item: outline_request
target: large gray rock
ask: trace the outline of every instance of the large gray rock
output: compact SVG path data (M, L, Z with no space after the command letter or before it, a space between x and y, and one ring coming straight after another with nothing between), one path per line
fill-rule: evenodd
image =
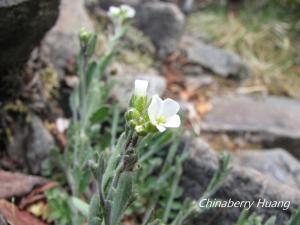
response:
M164 2L153 0L118 0L114 1L104 0L98 0L97 4L93 3L93 0L88 0L87 6L92 13L95 14L101 18L105 16L105 12L109 9L110 6L118 6L122 4L126 4L132 6L136 11L136 15L133 20L133 24L139 29L147 36L150 38L157 50L158 55L163 58L169 53L177 49L177 45L184 31L185 23L185 17L177 5L169 2Z
M245 167L249 167L257 170L265 174L281 183L286 184L295 188L300 188L300 162L287 152L282 149L272 149L270 150L255 150L241 151L235 155L235 161L240 165Z
M228 52L224 50L203 42L201 40L195 39L189 37L185 37L181 43L181 47L186 55L186 61L190 64L195 64L200 66L218 75L226 78L229 77L239 79L243 79L249 77L251 72L248 66L243 62L239 56L233 53Z
M298 208L300 204L300 194L299 190L280 184L267 176L253 169L233 163L231 173L222 186L212 198L237 201L252 201L257 202L251 210L262 216L265 219L275 215L277 219L276 225L286 224L291 214L291 210ZM199 199L207 187L218 167L218 158L216 153L206 144L200 139L196 139L192 141L190 149L191 154L190 158L185 163L183 176L181 181L181 185L184 190L184 195L195 200ZM189 224L195 224L200 225L204 224L223 225L232 225L236 223L243 209L241 208L214 208L199 216ZM280 208L266 208L256 207L259 199L271 201L291 201L290 207L287 211Z
M22 66L28 59L32 50L38 45L46 33L53 25L57 19L58 13L59 0L38 0L40 1L32 0L0 0L0 28L1 32L0 39L0 72L5 73L11 70Z
M94 28L92 21L89 17L84 6L84 1L78 0L61 0L60 13L59 17L56 24L46 36L43 42L43 51L50 57L51 61L55 67L61 77L64 73L64 71L68 66L68 64L74 65L75 57L79 52L80 48L79 39L79 32L81 27L85 27L88 31L93 32Z
M185 16L180 10L177 5L171 3L165 2L146 2L141 4L136 7L137 12L135 20L136 26L140 29L147 35L148 35L158 50L159 56L164 56L173 51L177 49L177 45L183 33L185 24Z
M11 159L12 159L21 166L28 169L28 172L35 174L41 174L42 165L43 161L47 158L50 150L55 146L53 137L49 132L44 126L41 120L37 116L33 115L31 117L31 122L27 123L22 126L19 124L17 128L14 130L14 134L12 143L8 146L8 153Z
M155 94L162 95L166 89L166 82L165 78L156 74L151 74L134 73L130 74L123 74L119 75L114 78L117 84L114 87L112 91L112 96L119 101L120 105L125 108L128 107L128 104L134 88L134 81L137 79L147 80L149 82L148 93L149 97L153 96Z
M282 97L273 97L257 98L249 96L235 95L213 99L212 103L212 109L205 117L201 125L203 132L225 132L240 135L245 135L250 141L262 143L266 147L281 147L287 150L299 159L300 157L300 101L290 99Z

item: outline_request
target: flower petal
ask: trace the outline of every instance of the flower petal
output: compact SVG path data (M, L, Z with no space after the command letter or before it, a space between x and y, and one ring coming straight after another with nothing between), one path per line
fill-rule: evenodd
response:
M159 114L158 114L161 110L163 102L161 98L157 95L154 95L152 98L152 100L148 108L148 115L150 120L152 124L156 125L157 123L156 119Z
M176 128L180 126L181 122L180 117L177 115L173 115L175 116L170 116L172 117L167 118L167 122L164 124L163 125L163 126L172 128Z
M160 125L156 125L156 127L159 131L160 132L164 132L166 129L166 127Z
M163 103L161 115L167 118L171 116L173 116L178 113L178 112L180 108L179 104L175 101L169 98L168 98L164 100Z
M135 80L135 84L134 95L139 96L146 96L147 94L147 90L149 82L146 80Z
M134 17L136 12L135 13L135 9L128 5L123 4L123 5L120 6L121 10L125 12L127 17L129 18L133 18Z
M109 8L108 14L110 17L114 17L118 15L120 12L120 8L119 7L111 6Z

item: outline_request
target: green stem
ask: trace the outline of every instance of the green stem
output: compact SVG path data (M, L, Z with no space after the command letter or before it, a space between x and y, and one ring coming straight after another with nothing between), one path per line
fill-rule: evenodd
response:
M163 218L163 222L166 223L167 223L173 202L176 192L177 188L178 188L178 184L180 180L181 172L180 168L179 171L178 169L175 175L175 177L172 184L171 193L168 200L166 209L165 210Z

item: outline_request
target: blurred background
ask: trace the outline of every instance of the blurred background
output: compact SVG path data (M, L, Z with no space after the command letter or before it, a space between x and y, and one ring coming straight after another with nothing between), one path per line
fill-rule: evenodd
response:
M108 104L117 101L122 113L127 105L135 79L147 79L150 83L150 92L173 98L180 102L185 128L193 138L191 150L192 157L185 166L181 181L184 196L196 199L203 190L217 165L216 153L226 151L233 155L235 174L232 179L219 193L219 197L251 200L261 197L275 200L291 199L293 208L300 206L300 4L299 0L164 0L34 0L0 0L0 183L0 198L7 199L17 196L16 204L24 213L35 200L28 198L34 187L46 184L52 188L44 179L56 180L53 175L46 172L44 164L53 148L63 149L67 143L65 131L60 129L62 121L68 123L71 116L69 97L78 80L76 73L76 57L80 50L78 35L81 27L98 34L96 57L101 57L107 46L112 30L112 23L106 13L110 6L129 5L136 9L136 14L115 58L105 72L105 79L112 79L117 84L112 89ZM238 218L239 210L216 210L192 224L231 225ZM258 213L264 216L276 215L279 219L278 224L284 224L292 211L257 209ZM0 212L7 218L5 205L0 199ZM125 224L135 224L130 216ZM4 174L3 170L21 173ZM42 216L29 210L36 218ZM28 178L25 174L40 175ZM4 183L9 185L2 190ZM23 221L23 224L36 224Z

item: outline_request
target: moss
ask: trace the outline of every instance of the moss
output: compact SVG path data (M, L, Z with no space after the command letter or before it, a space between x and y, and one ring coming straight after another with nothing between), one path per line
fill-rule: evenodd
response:
M48 100L51 100L51 97L55 97L58 93L57 92L58 86L59 88L58 76L56 72L53 68L48 66L40 72L41 80L44 87L44 90L43 90L45 98Z

